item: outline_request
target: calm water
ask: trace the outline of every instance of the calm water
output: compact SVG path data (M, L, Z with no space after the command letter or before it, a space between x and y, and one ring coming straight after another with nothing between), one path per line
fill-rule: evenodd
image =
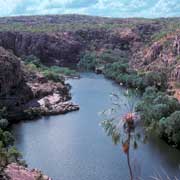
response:
M65 115L46 117L40 119L36 121L21 122L13 126L13 131L16 138L16 145L22 153L24 158L30 167L38 168L56 180L128 180L129 177L126 158L125 154L122 153L120 145L118 146L113 145L110 137L106 136L100 124L102 117L99 112L111 106L110 93L114 92L114 93L121 94L125 101L127 100L123 97L123 89L118 86L111 81L106 79L100 75L85 73L87 74L82 74L82 78L79 80L69 80L69 82L72 86L72 100L80 105L80 111L69 113ZM180 172L179 168L180 160L180 152L167 146L165 143L156 138L150 140L145 144L139 144L139 148L136 150L131 152L131 157L132 165L136 167L135 172L146 180L149 176L158 171L163 173L165 171L171 176L175 176L180 177ZM127 111L122 102L120 114L123 114Z

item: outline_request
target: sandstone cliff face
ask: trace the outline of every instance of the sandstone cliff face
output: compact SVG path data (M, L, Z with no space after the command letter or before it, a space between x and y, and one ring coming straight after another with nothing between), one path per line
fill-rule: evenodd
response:
M0 48L0 108L6 106L8 113L8 119L11 123L18 120L32 118L30 113L26 113L27 110L31 112L31 108L32 109L36 107L40 115L56 114L60 114L76 110L80 109L78 106L71 103L72 102L67 102L70 98L69 89L67 85L61 82L54 82L47 79L41 74L37 72L29 72L25 67L19 58L12 53L8 51L1 47ZM52 98L56 100L51 102ZM45 105L45 99L47 103Z
M47 65L63 65L77 64L78 61L82 52L94 46L97 51L102 48L119 48L126 51L131 55L135 51L142 47L145 41L148 41L151 35L156 32L160 31L162 26L159 22L155 20L133 19L123 19L103 18L75 15L67 15L63 16L42 16L22 17L0 18L0 46L2 46L6 49L12 50L16 56L30 55L34 55L41 59L42 62Z
M134 55L131 62L132 67L138 69L138 70L151 71L161 71L166 69L167 74L169 78L169 80L174 81L180 81L180 30L176 30L178 31L168 34L159 40L155 42L153 42L150 46L143 48L143 47L136 53Z
M24 80L23 73L22 69L21 68L20 61L16 56L4 49L5 48L0 47L0 97L1 101L0 105L2 106L6 106L10 108L12 108L15 106L19 106L22 104L23 104L32 98L32 94L31 90L26 84Z
M11 89L11 88L15 88L20 85L21 81L23 81L23 77L22 72L20 68L20 62L17 57L5 50L4 48L0 47L0 95L6 94L10 93Z
M152 20L138 19L121 19L101 18L85 16L71 15L66 16L48 16L26 17L0 18L0 46L12 52L8 53L9 59L30 55L34 55L40 58L43 63L47 65L58 65L62 66L66 65L77 64L82 53L86 50L94 50L100 53L104 49L117 49L121 50L122 54L130 59L130 63L132 68L142 71L158 71L166 69L170 80L180 81L180 69L179 56L180 42L179 31L170 34L154 42L151 38L153 34L160 32L164 28L165 30L169 22L169 19ZM18 97L20 101L14 103L17 105L24 103L33 97L40 98L56 93L57 89L61 89L58 93L67 95L67 89L63 87L61 88L56 84L48 82L42 82L36 79L35 82L30 82L27 78L28 83L24 83L24 78L17 62L17 65L12 63L12 67L3 74L1 81L1 93L13 97ZM1 59L5 58L3 54L4 51L1 47L2 55ZM177 23L179 19L172 20ZM23 94L29 95L23 98ZM4 31L3 27L8 27ZM8 80L4 79L8 75ZM4 72L6 68L0 71ZM14 57L13 53L18 57ZM16 80L12 79L16 76Z
M41 59L42 62L47 65L59 65L63 66L66 65L77 64L80 58L81 53L85 50L90 48L93 44L97 50L106 47L114 48L118 47L122 50L129 51L129 53L139 48L142 44L144 40L141 36L140 32L136 27L135 29L131 28L116 28L110 31L98 29L83 30L78 30L74 32L63 32L43 33L21 32L0 32L0 45L7 49L11 50L15 55L21 57L21 56L34 55Z
M0 45L7 49L9 49L13 51L15 55L19 56L28 55L32 55L32 54L40 58L43 63L49 65L64 65L78 62L79 57L78 57L82 48L82 44L76 40L73 36L67 33L39 33L17 32L0 32Z

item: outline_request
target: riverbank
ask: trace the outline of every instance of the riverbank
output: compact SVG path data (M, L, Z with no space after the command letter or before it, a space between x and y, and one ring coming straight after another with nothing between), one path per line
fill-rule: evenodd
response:
M106 179L109 180L120 179L129 180L129 175L126 158L123 153L120 146L114 146L111 140L111 138L107 137L102 128L99 124L104 120L104 116L99 116L99 112L112 107L112 102L110 96L109 96L112 92L119 95L121 99L120 103L121 107L117 113L120 117L126 114L128 108L124 105L128 100L124 95L125 89L112 81L103 77L103 75L97 75L93 73L82 73L80 79L69 79L67 83L71 84L72 101L76 103L82 108L78 111L62 115L43 117L36 121L29 121L23 122L13 125L12 131L16 139L15 146L21 151L23 156L30 168L36 167L55 180L59 180L59 177L64 180L72 180L77 179L82 180L86 179L88 180L97 179L102 180ZM163 174L162 167L168 173L170 177L180 176L179 171L180 156L179 151L169 146L163 141L155 136L148 138L145 144L140 141L136 150L132 148L131 157L132 166L136 166L137 169L140 169L138 175L145 179L149 179L156 171Z
M51 115L64 114L68 112L79 110L79 106L74 104L70 102L71 96L69 92L71 87L65 83L65 79L63 75L63 71L66 74L75 73L67 68L63 68L55 67L52 68L44 66L40 63L40 65L37 58L33 57L33 60L26 62L26 60L22 61L19 59L12 53L0 47L0 87L0 155L1 153L0 162L0 175L3 179L5 177L3 172L6 166L14 162L18 163L20 165L24 165L21 154L17 150L14 146L14 138L9 131L9 127L13 124L18 122L22 120L27 120L39 118L43 116Z

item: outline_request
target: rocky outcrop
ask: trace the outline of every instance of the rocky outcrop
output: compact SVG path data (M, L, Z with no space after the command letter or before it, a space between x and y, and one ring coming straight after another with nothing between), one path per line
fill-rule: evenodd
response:
M5 170L5 173L9 180L52 180L51 178L45 175L40 171L36 169L29 170L29 169L19 165L15 163L11 163L13 164L9 164Z
M20 85L21 81L23 81L23 77L22 72L20 68L20 62L16 56L15 56L11 53L5 50L4 48L0 47L0 82L0 95L6 94L10 92L11 90L11 88L16 87Z
M42 115L51 115L64 114L68 112L79 110L79 106L77 105L75 105L71 102L66 102L62 101L62 97L58 94L54 93L54 94L47 96L39 100L38 103L40 104L41 112Z
M25 103L33 97L32 91L31 90L24 81L23 72L21 68L20 61L16 56L4 49L5 48L0 47L0 100L1 98L0 105L2 106L6 106L11 109L12 108L15 106L15 107L19 107L21 105Z
M166 69L169 80L174 81L180 81L180 60L179 62L180 54L180 30L177 30L177 31L166 35L159 40L154 42L148 47L142 47L141 50L134 54L132 59L131 62L132 67L138 69L138 70L151 71L162 71Z
M33 108L37 108L39 115L44 115L61 114L79 109L79 107L67 101L70 100L69 87L68 85L64 84L63 80L60 82L56 82L50 81L38 72L29 72L24 66L21 62L21 60L17 58L14 54L8 51L1 47L0 48L0 107L7 107L9 121L12 123L19 120L31 118L29 114L25 113ZM42 99L46 99L46 103L50 99L48 108L41 104ZM57 101L51 102L54 97L54 93L58 95Z
M78 61L80 52L82 48L82 44L74 38L71 34L66 32L50 33L42 33L20 32L0 32L0 45L7 49L9 49L13 51L15 55L19 56L28 55L32 55L32 54L40 58L43 63L47 65L65 65L75 63L79 62Z
M28 55L34 55L41 59L42 62L47 65L65 65L76 64L79 60L80 56L83 51L93 47L94 49L98 50L102 48L119 48L126 51L131 55L135 51L142 47L144 42L149 41L151 35L156 32L160 31L162 24L158 20L136 19L123 19L105 18L75 15L65 15L63 16L37 16L0 18L0 29L7 26L7 29L0 31L0 45L7 49L9 49L13 51L15 55L19 56Z

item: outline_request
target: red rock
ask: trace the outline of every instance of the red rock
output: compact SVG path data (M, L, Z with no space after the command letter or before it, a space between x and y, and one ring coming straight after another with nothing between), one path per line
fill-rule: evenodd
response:
M6 175L8 176L10 180L38 180L36 179L41 180L52 180L52 179L45 175L43 175L41 171L33 169L34 170L30 170L26 168L15 163L11 163L13 164L9 164L5 170Z

